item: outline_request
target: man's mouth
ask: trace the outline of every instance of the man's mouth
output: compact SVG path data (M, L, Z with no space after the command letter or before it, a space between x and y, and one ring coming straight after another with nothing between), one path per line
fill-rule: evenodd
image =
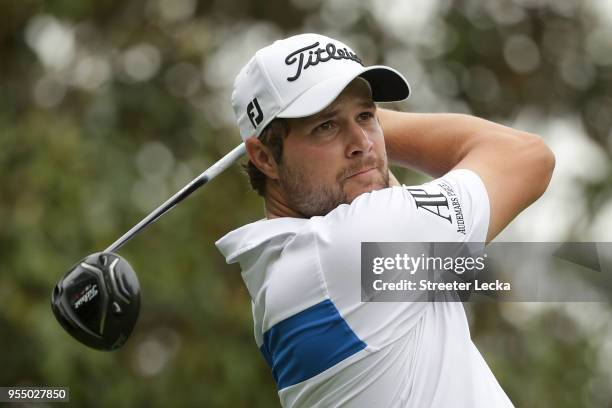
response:
M360 178L369 176L371 173L372 172L376 170L376 167L372 167L370 168L364 169L357 172L348 177L349 178Z

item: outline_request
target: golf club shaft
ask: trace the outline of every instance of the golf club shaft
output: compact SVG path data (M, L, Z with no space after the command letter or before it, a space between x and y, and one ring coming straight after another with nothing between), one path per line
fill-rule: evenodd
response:
M246 149L243 142L231 151L176 193L165 202L153 211L107 248L104 252L115 252L139 232L155 221L192 193L222 172L246 153Z

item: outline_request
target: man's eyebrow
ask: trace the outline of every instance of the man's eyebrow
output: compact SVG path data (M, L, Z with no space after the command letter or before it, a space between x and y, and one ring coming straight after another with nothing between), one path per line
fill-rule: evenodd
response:
M316 115L313 119L313 121L318 121L331 119L332 118L338 114L338 109L332 109L330 110L325 110L319 114Z
M363 108L375 108L376 106L373 100L369 99L363 99L359 102L359 106Z
M312 121L322 121L330 119L337 115L339 110L337 109L326 109L312 117ZM375 103L370 99L362 99L358 102L358 106L361 108L371 109L376 107Z

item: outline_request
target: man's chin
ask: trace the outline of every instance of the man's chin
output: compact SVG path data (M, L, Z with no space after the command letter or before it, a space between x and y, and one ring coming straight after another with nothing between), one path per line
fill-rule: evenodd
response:
M365 185L360 186L356 186L347 191L347 200L349 204L356 198L363 194L378 190L384 189L389 187L388 181L386 184L383 180L377 180L369 183Z

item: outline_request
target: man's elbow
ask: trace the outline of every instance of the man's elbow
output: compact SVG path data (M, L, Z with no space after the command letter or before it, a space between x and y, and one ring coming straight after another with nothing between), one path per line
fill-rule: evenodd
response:
M525 136L526 144L524 148L527 154L526 155L528 162L525 167L533 184L534 201L538 199L548 188L555 166L556 159L554 154L539 135L529 134Z

